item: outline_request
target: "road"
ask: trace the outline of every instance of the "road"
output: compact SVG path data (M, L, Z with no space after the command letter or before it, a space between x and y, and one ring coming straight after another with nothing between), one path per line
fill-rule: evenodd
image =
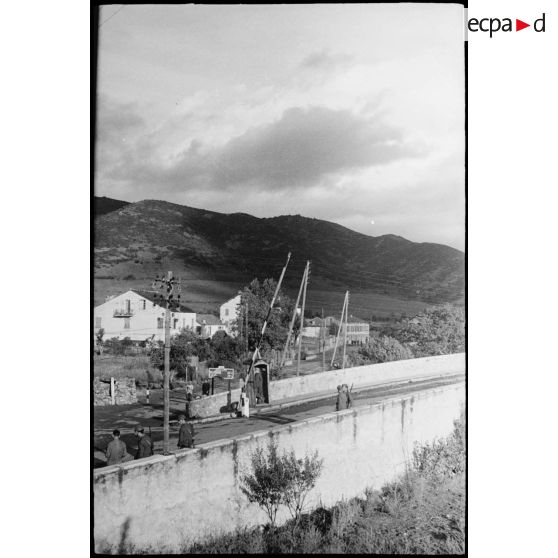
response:
M162 453L163 430L162 425L162 405L151 406L139 404L123 407L109 406L96 408L94 421L95 439L95 467L105 465L104 454L99 450L104 449L111 438L110 433L114 427L122 431L122 440L126 443L129 452L134 456L137 445L133 430L136 424L142 423L147 434L151 430L156 453ZM272 411L245 418L232 418L195 426L197 445L221 439L225 439L245 435L251 432L270 429L276 426L291 423L335 411L335 401L336 395L332 394L330 398L302 404L278 411ZM353 407L362 406L381 401L386 398L396 395L402 395L464 381L464 375L460 374L430 380L410 382L392 386L380 386L353 393ZM170 449L175 452L179 427L175 424L171 424L170 435ZM174 406L178 405L181 399L174 398ZM181 404L175 411L179 412L184 408ZM176 413L171 413L171 420L176 419Z

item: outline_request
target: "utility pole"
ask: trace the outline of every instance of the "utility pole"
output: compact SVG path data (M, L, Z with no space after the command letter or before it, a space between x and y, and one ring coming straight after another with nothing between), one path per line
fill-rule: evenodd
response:
M291 322L289 328L288 334L283 353L281 363L281 367L283 366L286 359L287 351L288 351L294 325L296 319L299 302L301 297L305 282L307 269L305 267L298 294L295 305Z
M299 340L298 354L297 361L297 376L299 376L301 355L302 343L302 334L304 326L304 317L306 294L310 263L310 261L307 261L306 266L304 280L303 296L300 327Z
M332 356L331 365L332 367L335 359L336 353L336 352L340 335L340 334L342 327L346 309L348 305L348 290L345 295L342 311L335 342L333 355Z
M324 315L323 306L322 309L322 359L322 371L325 372L325 328Z
M254 350L250 364L247 377L248 378L247 385L253 386L254 378L254 373L253 368L257 354L261 359L260 352L260 348L271 313L276 300L287 268L292 254L289 251L285 265L283 268L278 282L272 299L265 319L262 328L259 339ZM251 403L253 394L248 396Z
M346 294L346 299L345 320L344 345L343 346L343 369L345 368L346 350L347 337L348 327L348 313L349 295L349 291L347 291Z
M166 295L160 294L159 296L161 304L165 306L165 323L164 370L163 382L164 396L164 407L163 411L164 425L163 454L168 456L169 452L169 425L170 391L169 387L170 371L170 338L171 310L174 305L180 307L180 294L174 300L174 290L176 285L179 294L180 292L180 281L172 276L172 271L168 271L166 279L163 274L160 278L157 276L153 283L153 287L159 285L159 289L166 289Z

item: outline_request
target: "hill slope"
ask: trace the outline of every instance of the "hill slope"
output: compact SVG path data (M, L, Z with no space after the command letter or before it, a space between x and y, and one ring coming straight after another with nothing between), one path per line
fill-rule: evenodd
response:
M256 276L260 278L271 276L277 278L290 250L292 257L284 283L291 291L297 288L306 259L311 260L311 283L315 288L340 291L347 288L354 292L379 293L432 303L462 300L464 289L464 253L447 246L429 243L416 243L394 235L371 237L330 222L298 216L283 216L271 218L258 218L243 213L223 214L160 201L146 200L122 206L119 210L99 216L95 221L95 272L97 277L138 279L142 276L149 280L157 273L171 269L184 279L202 281L225 281L242 284Z
M119 209L129 204L129 202L114 199L102 196L104 197L94 197L94 214L96 218L103 215Z

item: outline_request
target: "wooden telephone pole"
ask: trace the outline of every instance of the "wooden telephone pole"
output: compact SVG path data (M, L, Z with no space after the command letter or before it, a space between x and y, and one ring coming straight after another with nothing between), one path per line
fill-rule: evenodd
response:
M322 371L324 372L326 371L325 358L325 328L324 315L323 306L322 309L322 336L321 334L322 340Z
M171 350L170 339L171 309L177 306L180 310L180 294L174 297L174 289L177 288L178 293L180 293L180 282L177 278L173 278L172 271L168 271L166 279L163 275L159 279L158 275L152 284L154 288L158 285L160 289L166 289L166 294L159 294L161 305L165 305L165 319L164 323L165 329L164 366L163 386L164 392L164 407L163 411L164 425L163 454L168 456L169 452L169 420L170 398L170 348Z
M343 320L345 317L345 331L344 338L343 361L343 369L345 366L344 362L345 358L346 345L347 327L347 316L348 308L349 290L345 294L345 295L341 317L338 329L333 353L331 362L331 366L333 366L341 330L343 326Z
M305 266L299 290L295 304L292 317L289 328L288 334L283 353L280 365L282 367L286 360L287 353L288 351L293 329L297 314L297 310L304 286L306 278L306 274L307 270Z
M281 286L283 279L291 257L291 253L289 251L285 265L283 268L267 313L266 317L263 324L259 339L254 350L250 364L247 377L247 388L249 384L253 387L254 377L254 372L253 368L257 356L261 357L260 353L260 349L267 325ZM249 395L250 404L252 404L253 395Z
M300 365L302 344L304 323L304 314L305 308L306 294L308 279L310 265L310 261L307 261L304 276L304 280L303 295L301 315L299 338L298 354L297 359L297 376L299 376L300 370Z
M349 295L349 291L347 291L346 294L345 320L344 342L343 349L343 363L342 368L344 369L345 368L346 360L346 346L347 342L348 324L348 313Z

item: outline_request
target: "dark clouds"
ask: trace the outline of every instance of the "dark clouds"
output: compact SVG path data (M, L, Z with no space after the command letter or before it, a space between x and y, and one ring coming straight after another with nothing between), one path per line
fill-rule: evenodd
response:
M216 159L212 183L219 187L232 187L239 184L256 183L262 188L294 188L315 183L326 175L352 169L384 164L397 159L413 155L413 150L405 144L400 131L382 122L356 115L347 110L334 110L322 107L311 107L306 109L294 108L285 111L280 119L272 124L252 129L227 143L220 151Z
M334 176L348 171L386 164L392 161L417 155L417 150L406 143L400 130L375 117L364 116L347 110L337 110L316 106L305 108L294 107L287 110L275 122L250 129L220 146L207 146L194 139L186 149L172 157L162 158L157 155L157 140L148 134L141 119L135 115L132 105L120 106L104 103L100 112L100 153L104 156L103 177L128 184L139 193L151 185L162 191L175 192L200 189L223 190L247 189L264 191L272 189L292 190L316 185L327 176Z

